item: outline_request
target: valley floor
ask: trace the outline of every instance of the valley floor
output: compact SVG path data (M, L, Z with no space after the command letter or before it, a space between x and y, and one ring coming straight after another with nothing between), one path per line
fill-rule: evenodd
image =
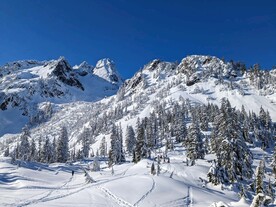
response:
M192 207L204 207L211 206L212 203L221 201L230 206L249 206L246 200L241 202L234 189L227 189L221 190L221 186L214 186L206 183L206 175L210 165L209 161L214 157L210 156L203 160L198 160L195 166L187 166L185 162L186 158L180 147L169 153L170 157L170 163L164 163L162 160L160 176L154 176L150 174L151 165L154 160L143 160L137 164L129 162L119 165L114 165L114 173L112 173L112 169L107 167L105 162L101 162L101 171L95 172L89 171L89 175L96 181L93 183L88 183L83 169L89 167L89 161L80 163L68 164L54 164L48 165L36 163L20 163L20 167L17 165L12 165L9 158L1 158L0 167L0 206L14 207L29 206L51 206L55 207L66 206L91 206L95 207L108 206L142 206L149 207L153 206L168 207L179 206ZM72 177L72 170L76 173Z

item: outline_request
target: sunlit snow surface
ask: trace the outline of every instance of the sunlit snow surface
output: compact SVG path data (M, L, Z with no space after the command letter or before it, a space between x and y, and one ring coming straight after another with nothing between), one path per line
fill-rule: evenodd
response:
M87 184L84 174L83 168L87 168L91 160L84 163L62 164L53 164L49 165L23 162L19 166L9 164L10 159L1 158L0 167L1 174L0 179L0 206L54 206L58 207L63 206L93 206L97 207L106 206L139 206L150 207L158 206L162 207L185 206L191 206L206 207L211 205L215 202L223 202L230 206L249 206L246 201L241 205L236 205L240 200L235 191L226 189L221 191L221 186L214 186L210 184L205 184L207 174L210 164L207 159L212 159L212 156L204 160L198 160L195 166L188 166L182 161L186 160L185 152L182 147L176 147L175 152L168 152L171 159L170 163L161 162L161 172L159 176L150 174L150 166L154 160L143 160L137 164L129 162L119 165L115 165L113 176L111 168L107 168L106 163L101 161L101 171L97 172L93 172L89 171L90 176L97 182ZM71 173L73 169L75 173L73 177Z

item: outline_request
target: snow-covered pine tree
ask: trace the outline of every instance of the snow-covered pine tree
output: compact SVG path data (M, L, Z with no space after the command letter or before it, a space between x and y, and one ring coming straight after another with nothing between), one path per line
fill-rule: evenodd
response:
M9 147L7 147L4 153L4 157L6 157L10 156Z
M22 132L20 136L19 153L19 158L23 160L30 160L30 142L29 144L30 133L28 128L27 126L22 129Z
M42 162L49 163L50 163L53 155L52 146L52 145L50 141L48 136L46 136L45 142L43 146L42 155Z
M186 139L187 135L187 129L186 124L184 120L184 117L180 116L179 116L177 117L176 118L176 125L174 130L175 130L176 143L177 142L179 143L182 142Z
M275 189L274 191L270 178L266 188L266 194L270 197L271 197L273 201L275 198Z
M107 155L106 148L106 140L105 136L104 136L101 141L99 151L100 156L105 157Z
M145 132L143 124L139 124L137 130L136 145L135 149L135 153L136 161L139 162L142 158L146 156L144 153L145 143Z
M57 142L55 136L52 142L52 157L51 162L56 162L57 160Z
M94 156L92 167L92 171L100 171L100 163L97 156L95 158Z
M34 139L33 137L31 141L30 152L30 157L31 161L33 161L37 159L37 153L36 144Z
M37 157L36 161L41 162L42 160L42 149L43 151L42 143L42 136L39 136L38 145L37 153Z
M123 153L122 144L122 139L118 129L117 128L115 124L113 124L110 138L111 142L111 148L109 152L109 166L112 166L110 165L115 164L125 161L125 158Z
M260 194L255 195L251 204L250 207L261 207L264 205L262 205L265 198L265 195L262 193L258 193Z
M275 145L273 153L271 167L272 165L272 171L275 177L276 180L276 145Z
M259 163L259 165L256 169L256 194L260 193L264 193L263 179L264 177L264 162L262 159Z
M68 144L69 140L68 139L68 135L67 130L65 126L64 125L61 129L61 133L58 139L57 148L57 162L63 162L63 163L67 161L69 156L69 149Z
M126 133L126 146L127 152L132 153L134 148L135 148L136 142L134 130L132 126L127 126Z
M156 173L154 162L153 162L151 166L151 174L153 175L157 174Z
M194 165L196 159L203 159L204 157L203 141L201 132L200 131L198 123L197 124L194 120L188 129L188 133L186 141L184 143L185 146L187 151L187 156L191 161L192 165Z
M84 129L84 130L82 134L81 133L81 137L82 149L81 147L83 158L87 158L89 156L90 146L90 139L91 135L89 129L85 128Z
M121 123L119 125L117 135L118 133L118 137L119 141L118 139L119 145L119 159L118 157L119 162L125 162L125 155L123 147L123 134L122 130Z

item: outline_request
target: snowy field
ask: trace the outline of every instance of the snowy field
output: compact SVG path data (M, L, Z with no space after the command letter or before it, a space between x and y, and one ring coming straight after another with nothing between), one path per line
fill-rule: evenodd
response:
M245 200L240 201L237 193L232 189L227 189L221 190L221 186L214 186L206 182L206 175L210 166L209 160L213 159L212 155L207 156L205 160L198 160L195 166L187 166L184 160L186 160L185 153L181 147L177 147L175 151L169 153L170 163L162 161L160 166L161 170L159 176L150 174L153 160L147 159L143 160L137 164L130 162L115 166L109 169L104 161L101 162L101 170L97 172L88 172L95 182L91 183L87 182L83 168L89 168L90 161L81 163L65 164L53 164L49 165L34 163L29 163L21 162L20 166L10 164L10 158L1 158L0 167L0 198L0 206L53 206L57 207L62 206L91 206L95 207L108 206L141 206L148 207L152 206L169 207L185 206L204 207L211 206L215 202L224 203L228 206L250 206ZM72 170L76 173L72 177Z

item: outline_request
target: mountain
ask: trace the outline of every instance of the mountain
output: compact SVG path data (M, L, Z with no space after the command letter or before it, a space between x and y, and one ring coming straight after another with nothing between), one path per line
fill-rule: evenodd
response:
M149 114L152 102L160 101L167 99L177 100L181 96L189 99L193 102L202 104L213 103L219 105L222 98L226 97L230 100L231 104L239 109L244 105L246 111L252 110L258 114L260 106L269 111L273 120L276 121L275 106L276 100L275 96L276 88L276 70L264 71L257 68L250 68L246 71L244 64L224 61L216 57L193 55L185 58L179 64L163 61L156 59L147 64L131 78L124 82L118 73L113 62L107 58L98 61L95 67L84 62L77 66L71 67L67 61L62 57L57 60L45 61L19 61L6 64L0 68L1 83L0 88L0 102L1 114L4 119L1 124L0 134L19 132L19 127L23 127L30 120L43 110L43 103L50 102L55 108L56 112L53 117L58 116L61 123L63 119L62 109L70 111L79 110L71 106L77 103L80 108L101 105L102 110L97 110L97 114L113 109L119 105L127 105L127 114L136 112L140 116L145 116ZM16 131L9 130L9 128L17 118L23 120ZM87 116L94 113L93 109ZM47 120L50 125L52 120ZM116 96L112 96L119 90Z
M73 67L63 58L50 61L21 61L7 64L1 68L1 96L0 151L4 152L7 147L12 151L25 133L21 128L27 124L30 129L29 133L36 143L41 139L45 142L46 137L51 141L60 137L62 129L67 129L70 153L73 160L82 156L83 144L88 136L91 147L89 154L99 155L104 150L104 159L102 156L103 173L97 174L97 178L111 180L112 184L108 183L102 186L107 196L114 198L118 205L135 206L141 203L145 206L152 206L156 203L169 206L181 202L188 206L192 196L196 206L209 206L215 201L233 202L238 200L238 194L245 186L247 198L228 206L249 206L255 194L250 187L253 181L253 170L257 169L260 161L264 160L267 172L272 172L273 149L275 132L276 112L276 70L262 70L258 64L248 68L240 62L228 62L213 56L192 55L184 58L180 63L163 61L156 59L148 63L131 78L124 81L118 73L113 62L108 59L99 60L94 67L85 62ZM116 171L114 181L108 176L109 170L106 162L107 150L112 150L108 155L112 157L113 150L117 151L117 156L113 164L119 163L125 159L121 156L129 144L129 135L128 131L130 126L134 129L136 144L145 159L135 164L129 162L139 158L132 156L132 152L125 153L128 163L114 166ZM150 189L140 196L127 198L125 190L119 190L117 194L112 193L120 186L129 187L121 179L129 183L134 179L149 180L141 185ZM161 165L161 178L151 178L148 173L151 162L158 163L157 157L165 154L172 158L171 163L164 159ZM184 187L187 196L171 202L168 196L161 193L167 189L161 187L172 183L177 186L176 195ZM226 169L222 167L217 175L217 162L233 160ZM154 196L161 195L155 192L153 198L147 197L157 187L162 195L162 201L155 201ZM206 152L205 158L200 154L194 155L191 151L198 147L201 153ZM265 173L264 185L268 186L271 173ZM179 133L185 132L189 135L181 137ZM196 141L201 146L193 146ZM232 166L237 160L241 162ZM234 172L228 170L239 168ZM113 142L117 144L114 150ZM116 141L114 137L120 137ZM118 150L123 145L122 150Z
M18 127L22 128L26 123L26 119L31 119L37 115L43 103L48 102L54 104L59 104L72 103L76 101L95 101L115 94L122 83L122 79L116 70L114 63L110 60L106 63L106 59L102 60L106 64L101 66L103 68L98 67L97 73L94 72L94 68L85 62L72 68L66 59L62 57L57 60L45 61L19 61L8 63L0 68L0 106L2 117L4 117L1 122L0 135L7 133L14 133L14 128L19 129ZM12 126L18 119L24 122L16 127ZM117 78L116 81L111 79L113 76Z

